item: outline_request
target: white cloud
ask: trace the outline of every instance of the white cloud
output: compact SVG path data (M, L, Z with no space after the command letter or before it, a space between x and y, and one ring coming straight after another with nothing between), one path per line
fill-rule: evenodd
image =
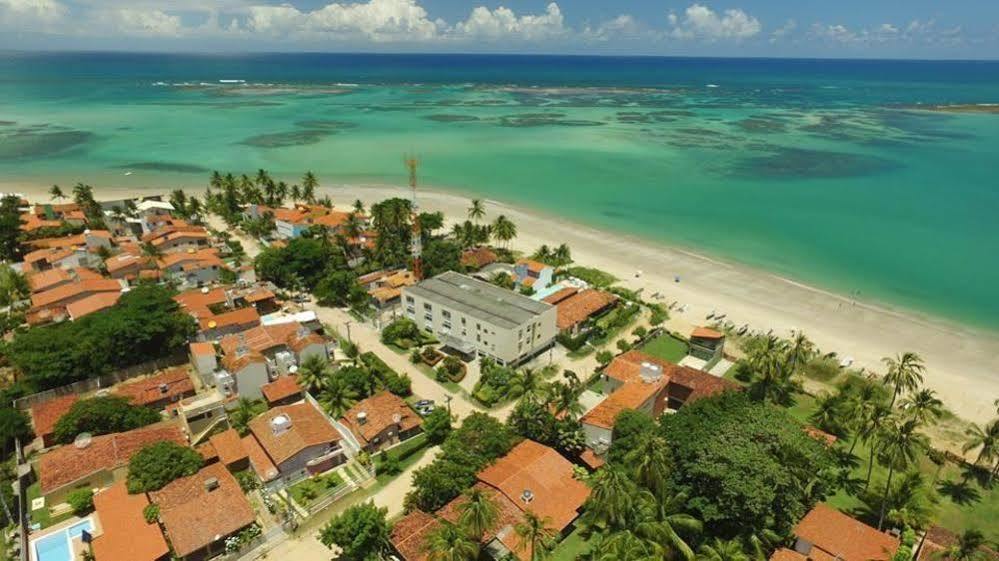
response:
M557 3L553 2L547 5L545 13L520 15L503 6L491 10L483 6L475 7L466 20L455 25L450 32L453 37L464 38L537 40L552 39L566 34L568 30L564 24L564 17Z
M179 16L168 14L160 10L149 10L123 8L104 11L95 14L95 19L108 28L125 35L155 37L179 37L186 31Z
M332 3L312 12L303 12L289 4L274 6L252 6L248 9L247 28L251 31L275 36L312 39L347 39L364 38L379 42L384 41L420 41L434 38L438 33L438 24L430 20L425 9L414 0L370 0L366 2L348 4Z
M811 33L814 37L831 41L843 43L851 43L857 41L858 35L845 26L840 24L831 25L813 24Z
M63 18L67 11L64 5L55 0L0 0L0 28L8 28L14 30L36 31L44 29L58 22Z
M700 4L693 4L686 9L682 19L675 14L669 14L668 21L672 27L671 36L680 39L701 39L709 41L724 39L740 40L750 38L761 32L762 26L758 19L739 9L728 9L720 14L708 7Z
M581 32L582 37L587 40L606 41L625 38L636 38L642 36L647 36L651 38L656 34L642 26L633 16L626 14L622 14L612 19L604 22L594 27L586 26Z

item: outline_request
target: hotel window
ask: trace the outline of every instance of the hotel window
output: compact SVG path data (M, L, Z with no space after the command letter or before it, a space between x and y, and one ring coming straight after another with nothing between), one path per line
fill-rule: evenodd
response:
M424 303L424 310L428 312L432 311L432 307L431 304L427 303Z
M415 303L415 299L411 296L407 296L406 299L407 304L412 305L416 304Z

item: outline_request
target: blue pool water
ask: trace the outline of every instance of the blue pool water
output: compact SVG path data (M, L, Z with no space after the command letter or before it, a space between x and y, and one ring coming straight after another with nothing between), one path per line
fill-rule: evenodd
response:
M93 531L93 522L89 518L66 528L59 532L51 534L34 542L35 561L73 561L71 545L71 540L80 536L84 530Z

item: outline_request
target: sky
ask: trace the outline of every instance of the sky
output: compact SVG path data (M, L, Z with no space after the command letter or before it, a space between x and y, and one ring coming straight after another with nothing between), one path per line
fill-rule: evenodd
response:
M193 52L242 52L265 51L539 53L617 55L797 57L952 59L999 59L999 0L555 0L255 0L0 0L0 50L103 50Z

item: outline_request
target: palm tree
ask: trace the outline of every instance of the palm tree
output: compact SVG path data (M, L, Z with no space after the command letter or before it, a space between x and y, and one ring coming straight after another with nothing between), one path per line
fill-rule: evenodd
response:
M586 502L583 518L584 523L588 528L618 530L627 528L629 520L637 508L637 488L631 477L623 469L616 467L605 467L594 474L592 491Z
M583 408L579 401L579 392L578 388L569 383L556 382L548 385L547 391L549 404L553 408L556 415L565 415L566 417L574 419L583 413Z
M301 189L298 184L293 184L290 190L290 196L293 202L297 203L301 199L303 198Z
M504 247L508 246L510 241L517 236L517 226L503 214L497 217L492 226L491 233L494 238L503 243Z
M925 366L920 356L912 352L905 352L893 358L889 357L882 359L887 367L887 372L883 379L884 384L894 388L890 406L894 407L896 400L903 392L915 390L923 381L923 374L925 370Z
M476 223L485 216L485 210L483 201L480 199L472 199L470 206L468 210L468 215L469 219Z
M464 492L465 501L458 506L459 516L458 522L476 542L480 543L488 531L493 528L499 518L499 509L492 496L481 488L474 487Z
M319 400L327 410L334 417L340 417L355 404L358 396L354 390L349 388L341 379L331 378L327 384L324 384L320 394Z
M474 561L479 555L479 546L467 534L455 525L444 520L440 527L427 536L425 544L429 561Z
M255 182L259 187L263 187L273 182L272 181L267 171L261 168L258 171L256 175Z
M629 530L622 530L608 535L600 534L595 536L596 544L592 547L591 561L661 561L663 557L659 547L655 544L642 539Z
M322 388L331 373L331 371L328 361L319 355L311 355L303 361L298 370L298 384L307 391L315 391Z
M514 398L524 397L533 399L540 397L543 392L544 386L544 380L539 371L531 368L526 368L514 375L509 386L508 395Z
M687 542L688 537L694 536L702 530L702 523L682 510L687 501L686 495L679 493L671 497L653 497L651 493L645 491L640 522L636 526L634 531L639 537L656 544L667 559L674 559L678 556L686 561L694 560L694 552Z
M943 406L943 402L938 398L932 389L922 389L906 398L901 402L901 406L904 412L908 415L924 424L932 420L938 420L944 415Z
M892 479L896 468L905 468L916 460L917 454L929 447L926 437L918 432L919 422L913 419L892 419L883 432L881 450L889 470L879 516L878 530L882 530L888 502Z
M627 454L625 464L632 467L636 483L650 492L658 499L665 496L669 477L669 465L668 446L663 437L656 435L644 435L636 447Z
M990 465L989 484L999 469L999 461L996 467L991 467L991 462L999 458L999 420L995 420L983 428L978 425L972 425L966 432L968 440L961 450L965 453L975 449L979 449L975 462L976 466L985 463Z
M703 544L698 551L697 558L700 561L749 561L749 557L743 549L740 543L736 540L723 540L716 537L712 542Z
M229 418L232 427L241 435L247 434L249 421L256 415L256 411L253 402L245 398L240 398L237 405L237 408L230 413Z
M538 248L532 256L532 258L542 262L546 262L551 259L552 255L551 249L545 243Z
M951 546L944 549L936 554L939 559L947 559L953 561L970 561L979 555L979 548L986 544L985 536L982 532L976 529L968 529L956 537L957 539Z
M554 548L556 533L551 527L551 519L547 517L542 517L529 510L524 512L522 520L514 525L514 530L520 541L521 548L528 548L530 561L536 561L545 556Z
M816 352L814 345L801 330L797 330L793 332L790 344L785 355L785 360L787 371L791 373L797 372L800 366L806 363L815 356Z
M356 199L353 204L353 212L358 215L363 215L365 211L365 207L363 202L359 199Z
M888 403L875 402L868 410L860 430L859 436L869 447L869 463L865 486L865 491L869 485L873 470L874 459L879 445L879 440L882 435L882 427L886 419L888 419L891 412Z
M141 246L141 251L143 256L153 259L157 259L162 256L162 252L154 245L150 242L144 242Z
M850 413L852 418L851 429L855 434L848 453L852 455L856 446L860 440L872 410L879 409L887 411L888 406L883 386L865 381L861 382L860 389L850 401Z
M308 203L315 203L315 190L320 186L317 178L311 171L307 171L302 179L302 184L301 195Z
M792 373L786 368L787 362L785 358L788 348L786 343L775 336L771 335L764 339L763 344L752 349L747 358L750 366L755 375L750 387L750 394L756 399L782 405L786 405L791 402L793 393L799 389L798 384L792 377Z
M570 248L566 243L561 244L553 250L551 257L554 262L557 266L564 266L570 264L572 261Z
M58 185L53 185L49 191L50 197L57 200L61 200L66 198L66 196L62 190Z

